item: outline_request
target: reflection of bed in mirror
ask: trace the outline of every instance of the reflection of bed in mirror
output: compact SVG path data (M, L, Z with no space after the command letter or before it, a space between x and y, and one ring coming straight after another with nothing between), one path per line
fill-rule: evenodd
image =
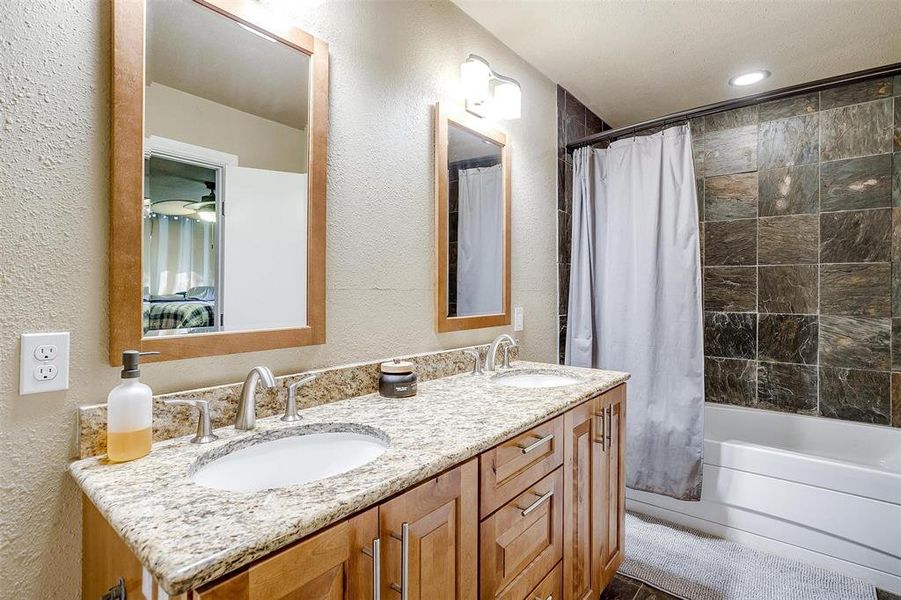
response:
M179 293L167 295L152 295L146 292L143 302L143 330L145 335L163 335L169 333L200 333L216 330L216 305L214 288L209 286L201 286Z

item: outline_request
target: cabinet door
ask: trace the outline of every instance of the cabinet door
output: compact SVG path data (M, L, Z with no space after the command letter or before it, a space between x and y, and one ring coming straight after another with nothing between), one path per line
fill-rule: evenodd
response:
M386 600L402 598L410 600L473 600L477 599L478 505L478 459L474 459L426 482L381 505L379 511L382 570L381 597ZM406 565L406 578L401 575Z
M607 474L602 425L599 415L601 410L601 398L595 398L569 411L565 416L564 473L564 586L563 599L568 600L594 600L600 596L602 563L600 549L604 542L607 524L605 518Z
M212 584L195 592L198 600L372 600L371 559L363 553L378 534L378 509L370 509L364 513L340 523L297 544L276 553L236 575Z
M603 517L605 522L603 543L601 584L603 589L613 577L623 560L624 531L625 479L625 436L626 386L623 384L602 395L602 420L605 427L604 440L604 467L606 471L603 475L606 481L604 488Z

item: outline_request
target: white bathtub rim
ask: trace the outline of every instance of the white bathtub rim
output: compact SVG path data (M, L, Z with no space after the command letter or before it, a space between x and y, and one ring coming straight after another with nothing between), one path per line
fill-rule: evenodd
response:
M893 504L901 504L901 474L886 469L840 460L744 441L725 441L705 440L704 464L721 467L839 492Z

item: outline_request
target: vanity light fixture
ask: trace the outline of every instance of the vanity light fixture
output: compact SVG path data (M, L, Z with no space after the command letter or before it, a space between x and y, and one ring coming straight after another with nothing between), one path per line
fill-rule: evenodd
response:
M491 114L503 119L513 120L521 117L521 87L518 81L510 77L502 75L492 70L486 60L471 53L461 65L460 73L467 111L475 115L483 118Z
M731 78L728 82L730 86L739 87L751 85L759 82L767 78L771 75L770 71L763 69L759 69L742 74Z

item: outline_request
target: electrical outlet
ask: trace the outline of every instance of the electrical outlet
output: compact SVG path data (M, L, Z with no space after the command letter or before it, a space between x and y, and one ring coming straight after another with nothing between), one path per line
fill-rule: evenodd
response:
M514 319L513 317L514 324L513 328L514 332L519 332L523 331L524 327L524 311L522 306L515 306L514 309Z
M57 345L51 344L41 344L35 349L34 354L35 358L40 361L50 361L56 358L58 351Z
M68 389L69 353L69 332L60 332L58 333L30 333L21 335L20 344L20 378L19 393L23 395L63 390Z
M39 381L48 381L53 379L58 375L58 370L56 366L52 364L41 364L34 368L34 378Z

